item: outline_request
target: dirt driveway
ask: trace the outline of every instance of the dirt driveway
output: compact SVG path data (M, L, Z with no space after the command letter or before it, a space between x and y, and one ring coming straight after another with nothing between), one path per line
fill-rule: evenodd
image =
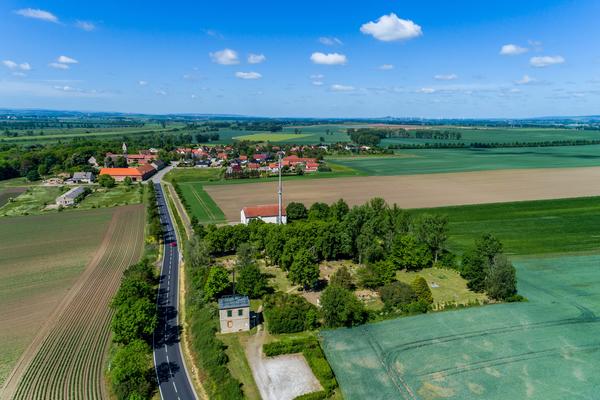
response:
M291 400L300 395L322 390L323 389L311 370L302 354L296 354L284 355L273 357L264 357L262 353L262 348L265 338L265 332L262 330L249 339L246 349L246 354L256 383L258 387L263 400Z
M600 167L580 168L530 169L394 176L379 176L296 180L284 182L284 203L295 201L309 205L317 201L331 203L343 197L351 206L361 204L374 197L381 197L391 204L396 203L401 208L422 208L458 205L593 196L600 196ZM238 222L240 209L246 205L273 204L277 202L277 182L259 183L224 185L206 185L204 188L220 207L230 222Z

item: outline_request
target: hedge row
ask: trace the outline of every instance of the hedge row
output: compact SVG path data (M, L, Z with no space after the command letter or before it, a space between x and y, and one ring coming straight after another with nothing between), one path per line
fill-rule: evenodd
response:
M278 355L296 353L302 353L310 367L324 389L322 392L311 393L298 397L304 400L308 400L323 399L329 397L338 386L335 376L327 361L318 341L315 336L306 338L283 340L266 344L262 347L265 355L270 357Z

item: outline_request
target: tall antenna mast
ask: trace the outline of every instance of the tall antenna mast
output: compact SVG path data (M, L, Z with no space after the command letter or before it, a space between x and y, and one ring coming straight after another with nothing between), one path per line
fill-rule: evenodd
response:
M279 226L282 222L282 171L281 173L282 167L281 163L282 164L281 152L282 151L278 152L278 176L279 174L278 183L278 216L277 223Z

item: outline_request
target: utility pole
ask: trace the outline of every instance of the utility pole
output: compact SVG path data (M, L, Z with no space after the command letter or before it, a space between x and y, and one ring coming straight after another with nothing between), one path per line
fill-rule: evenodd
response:
M279 226L282 222L282 163L281 152L282 151L278 152L278 173L279 177L278 182L278 216L277 223Z

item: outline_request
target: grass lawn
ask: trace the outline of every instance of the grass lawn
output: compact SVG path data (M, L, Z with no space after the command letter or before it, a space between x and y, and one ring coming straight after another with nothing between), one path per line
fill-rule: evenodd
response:
M226 222L225 216L221 210L211 197L204 191L202 183L180 183L179 186L186 204L191 217L196 217L201 224L214 224Z
M46 205L55 203L55 199L63 193L67 191L68 187L59 187L33 186L28 188L25 192L21 194L12 201L6 204L0 208L0 216L12 216L36 214L41 214Z
M417 276L422 276L426 280L430 287L433 295L434 304L438 304L443 305L447 303L456 304L468 304L476 301L481 302L487 299L486 294L476 293L469 290L466 285L466 281L456 271L448 269L432 268L427 268L417 272L398 271L396 276L399 281L411 284ZM432 287L432 283L438 285L438 287Z
M261 398L258 388L255 383L253 375L245 354L245 347L250 335L254 334L254 331L229 334L217 334L217 338L223 342L227 346L226 353L229 359L228 367L233 377L239 380L242 384L242 389L246 398L250 400L260 400Z
M473 244L475 239L488 232L497 236L503 242L506 254L519 256L575 252L587 252L596 250L600 241L600 197L582 198L504 203L437 208L425 210L410 210L414 215L423 212L446 214L449 218L449 247L454 251L461 253Z
M98 187L94 187L93 192L82 200L76 207L80 209L86 209L106 207L113 207L122 205L137 204L141 203L142 199L142 195L139 190L139 187L135 185L128 187L125 185L121 184L109 189Z

